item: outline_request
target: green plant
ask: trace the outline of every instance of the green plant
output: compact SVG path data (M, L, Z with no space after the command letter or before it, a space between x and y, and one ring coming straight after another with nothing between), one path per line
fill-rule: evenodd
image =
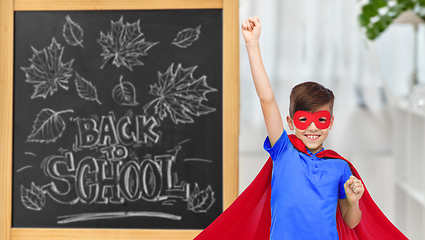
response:
M364 30L366 35L368 39L372 40L376 38L392 23L393 19L397 18L403 11L411 10L417 14L421 18L425 19L425 0L368 0L368 2L362 6L361 13L358 17L359 23Z

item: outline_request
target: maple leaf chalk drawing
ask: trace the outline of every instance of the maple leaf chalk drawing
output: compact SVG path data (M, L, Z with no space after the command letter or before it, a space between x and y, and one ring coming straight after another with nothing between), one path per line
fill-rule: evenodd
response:
M122 77L121 75L119 82L120 80L120 83L114 87L112 92L112 96L115 102L120 105L131 106L135 106L140 104L136 101L136 92L135 88L133 84L129 82L122 82Z
M195 212L207 212L208 209L212 206L215 201L214 194L210 185L204 190L200 191L198 186L195 182L195 187L189 198L188 203L188 210Z
M103 32L100 32L101 37L97 41L102 47L103 51L101 55L103 58L103 63L101 66L101 70L112 58L112 64L118 67L124 66L131 70L133 66L142 65L144 63L140 61L139 57L143 56L147 56L147 52L150 48L159 43L160 42L148 42L143 38L143 34L140 29L140 19L132 24L128 23L124 24L122 16L118 22L111 21L111 32L107 32L106 36Z
M183 30L179 31L179 32L176 37L171 44L175 45L181 48L186 48L192 45L194 41L195 41L199 38L201 25L197 27L193 29L194 28L187 28Z
M50 109L43 109L37 116L34 122L33 127L32 133L28 137L27 142L33 142L46 143L55 142L59 138L66 129L66 125L64 121L60 115L67 112L73 112L73 109L56 112Z
M42 210L45 205L46 201L46 199L45 195L43 191L40 187L35 186L34 182L31 185L31 189L26 189L22 184L21 187L21 200L24 206L28 209L38 211Z
M46 98L49 94L52 95L57 90L59 86L68 91L68 80L72 75L72 67L73 59L66 63L62 63L62 58L64 47L57 43L53 36L51 45L43 50L39 51L32 47L33 55L29 60L31 63L30 67L20 67L26 74L26 82L34 84L34 92L30 99L33 99L39 97Z
M78 24L73 21L72 20L68 14L66 17L67 22L64 24L63 31L63 36L66 42L70 45L74 46L78 46L78 45L84 48L83 43L82 45L83 39L83 30Z
M196 116L207 114L216 111L216 109L203 105L201 101L207 101L206 94L217 90L208 86L205 75L196 80L193 76L193 74L197 66L190 67L185 69L179 64L174 73L173 70L173 63L164 74L158 72L158 84L150 85L150 94L158 97L154 100L150 102L143 107L145 112L153 105L155 113L162 120L169 115L174 123L191 123L195 121L193 119L189 114Z
M89 81L83 78L77 73L74 74L76 75L75 82L77 91L80 97L86 100L92 101L96 101L97 103L102 104L98 99L96 87Z

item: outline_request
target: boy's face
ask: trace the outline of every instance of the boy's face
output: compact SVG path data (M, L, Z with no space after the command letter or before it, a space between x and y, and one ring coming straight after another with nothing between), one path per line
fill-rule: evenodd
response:
M330 120L329 126L327 128L323 129L318 128L314 122L312 122L303 130L297 128L295 124L293 119L288 115L287 120L289 128L293 131L295 130L295 134L297 138L301 139L306 146L308 150L309 150L313 153L320 151L323 147L323 143L326 139L333 125L334 117L332 116ZM325 110L330 112L330 108L329 103L318 108L314 112ZM307 119L300 117L299 121L303 122ZM294 116L295 118L295 113ZM325 119L328 120L330 119Z

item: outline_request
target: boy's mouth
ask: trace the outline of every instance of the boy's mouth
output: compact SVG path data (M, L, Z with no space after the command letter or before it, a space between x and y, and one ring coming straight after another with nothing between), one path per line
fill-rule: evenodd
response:
M305 134L305 135L309 140L313 141L317 140L320 136L321 135L309 134Z

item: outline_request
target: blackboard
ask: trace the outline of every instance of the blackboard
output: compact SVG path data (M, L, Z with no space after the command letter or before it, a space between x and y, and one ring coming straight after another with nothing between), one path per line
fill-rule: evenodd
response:
M222 9L193 10L72 11L25 11L15 12L13 128L13 180L12 227L61 228L136 228L159 229L203 229L221 213L223 208L223 114Z

